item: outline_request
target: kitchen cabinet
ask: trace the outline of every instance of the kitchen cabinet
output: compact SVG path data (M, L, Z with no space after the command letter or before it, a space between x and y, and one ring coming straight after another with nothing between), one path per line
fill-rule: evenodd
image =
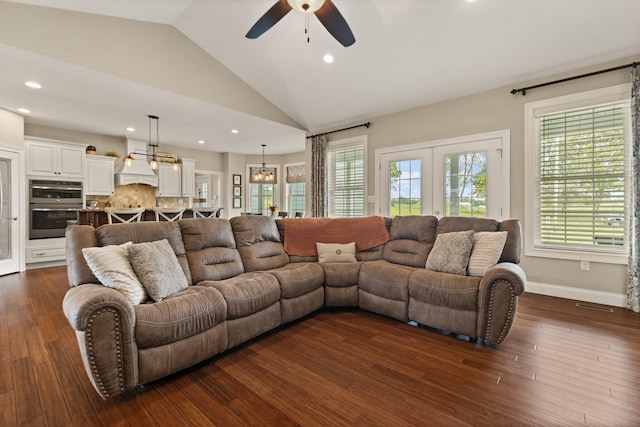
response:
M194 197L195 193L195 160L189 159L182 159L182 166L181 170L182 174L182 186L181 184L182 192L182 197Z
M66 255L65 238L55 238L51 239L28 240L27 244L26 251L26 263L30 264L35 263L65 261Z
M195 160L189 159L182 159L181 167L177 170L174 170L171 164L160 162L158 170L158 180L157 197L193 197L195 189Z
M26 156L26 171L27 175L63 178L84 179L85 145L45 140L25 140Z
M86 179L86 195L104 195L108 196L114 194L114 157L90 155L91 156L86 156L86 164L87 168Z
M174 170L171 164L159 162L158 171L158 182L157 195L160 197L182 197L181 185L182 177L181 169Z

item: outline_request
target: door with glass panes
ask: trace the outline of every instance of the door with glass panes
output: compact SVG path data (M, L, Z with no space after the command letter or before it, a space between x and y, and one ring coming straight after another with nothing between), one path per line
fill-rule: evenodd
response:
M505 170L502 157L502 138L482 138L459 143L442 145L411 150L390 152L380 155L380 191L379 214L393 217L399 215L420 215L482 217L501 219L505 213L505 194L508 194L508 181L501 178Z

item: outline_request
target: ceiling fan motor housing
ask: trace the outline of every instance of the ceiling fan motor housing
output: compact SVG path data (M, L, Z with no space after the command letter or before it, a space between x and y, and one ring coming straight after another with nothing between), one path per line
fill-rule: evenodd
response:
M295 10L305 13L313 13L319 9L325 4L325 0L287 0L287 3Z

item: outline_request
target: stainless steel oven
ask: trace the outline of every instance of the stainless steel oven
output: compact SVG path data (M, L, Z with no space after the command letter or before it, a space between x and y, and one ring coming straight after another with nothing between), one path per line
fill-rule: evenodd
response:
M66 228L69 224L77 222L77 211L83 207L83 186L81 182L42 180L29 180L29 239L36 239L64 237Z
M45 180L29 180L29 204L36 204L40 203L49 204L63 204L82 205L83 201L83 194L82 196L83 187L82 182Z

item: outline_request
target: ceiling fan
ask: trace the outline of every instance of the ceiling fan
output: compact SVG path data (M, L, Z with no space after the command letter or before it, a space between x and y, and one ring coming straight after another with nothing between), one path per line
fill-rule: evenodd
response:
M349 26L339 11L331 0L278 0L251 28L246 35L247 38L253 39L257 38L268 30L293 9L306 14L314 13L319 20L334 38L345 47L350 46L355 43L355 38Z

